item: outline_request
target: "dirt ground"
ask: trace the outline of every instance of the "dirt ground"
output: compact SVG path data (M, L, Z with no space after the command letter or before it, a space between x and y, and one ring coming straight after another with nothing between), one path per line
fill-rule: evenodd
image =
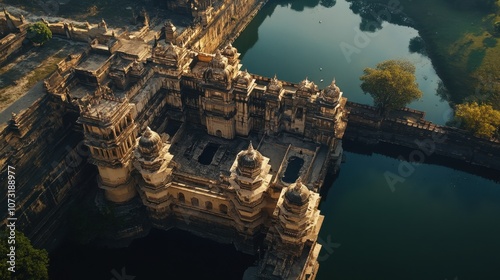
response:
M87 44L73 42L57 38L52 40L41 47L35 47L22 51L1 65L0 72L0 112L2 111L26 93L38 82L42 80L55 70L58 62L69 54L83 51Z
M152 29L160 29L166 18L170 19L179 27L189 25L190 18L173 14L160 6L148 1L117 0L101 1L93 0L89 2L72 0L60 1L57 9L48 9L44 4L48 1L6 0L0 0L0 5L16 16L22 15L31 22L39 21L42 17L50 22L62 21L85 22L95 23L104 18L110 27L118 30L130 24L132 18L132 14L146 8L150 16L150 24ZM20 98L27 93L33 93L32 88L52 73L56 68L57 63L68 55L74 53L78 53L87 48L87 44L55 37L41 47L26 47L0 65L0 112L2 120L6 119L7 112L10 118L11 111L16 113L23 108L27 108L31 104L19 104L29 102L33 98ZM15 102L14 109L5 110ZM144 3L151 4L143 7ZM95 3L90 6L90 2ZM87 6L93 8L89 10Z

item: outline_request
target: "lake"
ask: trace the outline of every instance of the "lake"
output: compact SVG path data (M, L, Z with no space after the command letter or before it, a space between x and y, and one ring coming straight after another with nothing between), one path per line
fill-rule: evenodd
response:
M498 179L498 175L486 171L480 176L462 171L473 169L458 162L432 158L417 167L402 182L390 187L385 176L388 172L398 174L400 165L406 163L396 159L398 155L408 156L409 151L392 147L366 148L354 143L344 143L346 159L333 183L322 190L323 199L320 208L325 218L319 240L324 246L320 256L319 280L381 279L386 280L417 279L431 280L500 279L500 185L487 177ZM415 29L384 22L379 30L371 34L360 30L361 17L353 13L346 1L269 1L234 43L242 55L243 67L254 73L266 76L276 75L283 80L298 82L307 77L323 89L334 77L348 100L369 104L373 103L371 97L361 92L359 78L365 67L373 67L382 60L405 58L416 64L418 85L424 94L421 100L413 102L409 107L425 111L427 119L442 125L450 118L450 106L435 93L440 81L429 59L421 54L409 52L409 40L419 35ZM51 279L118 279L115 273L122 276L122 268L136 279L159 279L154 275L163 274L165 279L239 279L246 267L254 263L254 258L237 252L230 246L222 246L179 231L162 232L154 231L145 238L137 240L128 248L110 249L65 244L51 256ZM341 49L348 45L356 47L357 51L348 56ZM370 39L363 44L355 41L362 37Z
M418 36L418 31L412 28L383 22L380 30L376 32L366 32L359 30L362 19L348 8L350 4L345 1L337 1L333 7L327 8L314 1L296 1L269 1L234 43L234 45L242 55L242 64L249 72L271 77L275 75L280 79L297 83L306 78L313 81L321 88L327 87L334 78L346 97L351 101L372 105L373 99L361 91L359 78L366 67L374 68L376 64L388 59L407 59L416 66L416 78L423 95L421 99L409 104L410 108L425 111L427 120L443 125L450 117L450 108L447 102L442 100L436 93L440 80L435 71L429 58L420 54L408 52L410 39ZM360 38L367 38L366 43Z
M411 175L391 189L384 175L388 172L397 174L400 163L390 146L375 153L360 151L357 143L345 143L346 162L341 166L340 173L330 188L323 193L323 201L320 207L325 218L319 240L324 245L320 258L319 280L388 279L500 279L500 272L500 185L491 180L428 161L416 167ZM353 13L348 2L340 0L332 6L324 1L270 1L234 43L242 55L242 65L251 72L267 76L277 75L282 80L298 82L307 77L323 89L334 78L346 97L352 101L372 105L373 99L361 91L359 78L365 67L375 67L377 63L389 59L407 59L416 65L416 78L424 97L412 103L408 107L426 112L426 119L444 125L451 115L450 105L437 95L439 79L428 57L409 51L409 41L418 35L418 31L412 28L383 22L381 28L374 32L360 31L361 17ZM411 151L400 150L401 155L406 158ZM368 38L363 44L362 38Z

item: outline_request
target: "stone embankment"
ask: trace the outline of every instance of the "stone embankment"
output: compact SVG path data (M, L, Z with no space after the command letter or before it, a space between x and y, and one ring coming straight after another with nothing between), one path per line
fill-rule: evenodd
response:
M468 163L500 171L500 142L492 140L476 137L467 131L451 127L438 125L424 119L425 113L407 108L396 111L385 118L380 117L374 107L347 101L346 108L349 112L347 129L344 135L344 139L375 145L379 143L385 143L397 145L420 151L419 158L413 159L419 161L423 153L425 157L433 155L439 155L459 160Z
M14 167L16 171L15 194L17 209L15 215L17 228L25 233L31 239L35 246L50 248L53 244L54 235L61 222L67 214L67 208L85 192L86 182L94 177L95 167L87 163L88 150L83 144L83 136L80 129L74 125L76 117L54 102L48 94L39 99L27 109L18 114L14 114L8 124L0 133L0 180L5 183L8 166ZM3 195L0 201L1 205L7 205L7 196ZM7 215L5 210L1 218L5 224Z

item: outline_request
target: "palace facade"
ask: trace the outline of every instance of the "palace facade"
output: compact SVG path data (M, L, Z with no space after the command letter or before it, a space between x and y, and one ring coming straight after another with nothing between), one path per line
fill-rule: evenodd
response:
M317 241L323 218L318 209L320 198L318 192L329 169L337 166L341 157L341 139L345 129L344 107L346 100L334 81L322 90L306 79L296 84L250 74L241 68L238 50L230 45L212 54L198 52L156 39L150 46L145 41L110 37L104 42L95 40L86 52L70 56L58 65L58 69L45 83L46 91L76 114L90 152L90 162L97 166L99 173L97 183L103 194L102 202L125 207L138 202L147 209L148 217L154 227L165 229L177 227L220 242L233 243L239 250L249 253L263 252L258 268L248 274L265 279L313 279L318 268L317 259L321 246Z
M249 268L244 279L314 279L319 265L317 260L321 247L317 241L323 218L318 208L320 200L319 192L329 171L337 171L342 155L342 139L346 126L345 98L334 81L323 90L307 79L297 84L248 73L240 63L238 50L229 44L220 44L237 36L264 2L255 0L241 1L176 1L174 9L186 9L192 15L194 26L178 27L168 20L160 31L151 29L149 16L143 11L134 18L135 27L122 32L109 28L104 20L97 24L44 21L56 36L90 43L87 51L70 55L58 63L56 71L44 81L45 95L19 115L13 114L8 126L2 132L1 162L15 164L23 173L18 184L23 197L19 222L21 228L27 228L36 243L47 244L71 201L68 197L90 180L100 190L95 200L99 209L110 206L117 210L114 215L127 222L116 234L119 238L140 236L151 227L167 230L176 227L219 242L234 244L239 251L259 256L258 266ZM80 145L82 137L85 149Z

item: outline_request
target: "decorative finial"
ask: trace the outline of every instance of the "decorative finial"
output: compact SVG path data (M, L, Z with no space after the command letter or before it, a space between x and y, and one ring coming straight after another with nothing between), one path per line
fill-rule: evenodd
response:
M254 150L252 143L252 141L250 141L247 151L249 152L253 152Z
M145 137L151 137L152 133L152 131L149 126L147 126L145 131L144 134Z
M301 188L302 184L302 181L301 176L299 176L296 181L295 183L296 185L295 184L295 189L297 189L297 190Z

